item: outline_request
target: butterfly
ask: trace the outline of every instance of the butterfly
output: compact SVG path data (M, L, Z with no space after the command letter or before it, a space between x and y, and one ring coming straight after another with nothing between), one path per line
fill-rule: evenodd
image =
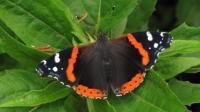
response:
M132 91L138 87L143 81L145 77L146 72L152 68L156 62L158 57L159 53L170 46L173 39L171 35L166 32L148 32L140 32L124 35L118 38L111 39L107 39L105 35L100 32L96 42L86 45L77 46L63 50L51 56L47 60L42 60L36 68L36 70L40 75L45 76L52 77L60 81L64 85L73 88L76 93L89 98L98 99L98 98L103 99L107 98L108 94L112 91L116 96L121 96Z

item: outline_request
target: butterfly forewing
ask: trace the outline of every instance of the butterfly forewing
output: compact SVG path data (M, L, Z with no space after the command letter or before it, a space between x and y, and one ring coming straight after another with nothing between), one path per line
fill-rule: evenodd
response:
M148 55L149 56L145 58L149 58L147 63L142 63L141 61L141 63L147 70L154 66L155 62L156 63L159 53L165 49L169 47L172 42L172 35L171 37L168 33L164 32L140 32L131 34L132 35L131 37L129 33L127 36L129 36L131 38L135 38L136 41L140 44L141 44L142 48L144 49L143 52L146 52ZM146 57L142 56L140 56L144 58ZM138 45L134 45L132 46L136 46Z
M62 84L71 86L73 84L71 83L67 80L66 74L66 70L68 65L68 60L71 56L71 55L73 48L69 48L67 49L66 49L55 54L51 56L45 60L41 61L39 65L37 66L36 70L40 75L45 76L52 77L60 81Z

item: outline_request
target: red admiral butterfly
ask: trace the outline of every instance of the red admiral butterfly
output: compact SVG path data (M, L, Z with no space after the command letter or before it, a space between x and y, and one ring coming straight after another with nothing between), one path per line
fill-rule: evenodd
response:
M88 45L82 46L77 46L72 48L68 48L64 50L59 52L45 60L44 60L37 66L36 70L43 76L47 76L52 77L60 81L64 85L71 87L79 94L86 97L91 98L107 98L108 92L111 89L117 97L125 94L133 90L139 86L143 81L145 76L145 72L153 67L157 60L159 53L164 49L169 47L172 41L172 37L168 33L164 32L158 33L160 32L139 32L136 33L125 35L119 38L109 40L100 32L96 42Z

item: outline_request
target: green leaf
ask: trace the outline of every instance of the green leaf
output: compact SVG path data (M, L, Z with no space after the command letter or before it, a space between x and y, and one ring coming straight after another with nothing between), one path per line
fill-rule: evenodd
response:
M0 37L0 54L4 53L3 46L2 47L3 42L2 44L2 39Z
M65 99L65 103L64 104L66 112L88 112L86 102L87 101L79 96L74 95L70 95Z
M76 1L72 0L63 0L66 5L68 6L70 10L73 14L73 15L78 16L83 16L86 12L86 10L85 10L81 0L74 0Z
M0 66L0 71L7 69L16 68L20 66L18 62L10 57L9 55L5 54L0 54L0 63L1 61Z
M196 73L200 72L200 65L196 66L195 66L191 68L184 72L189 73Z
M200 20L199 22L200 14L200 10L199 6L200 2L199 0L189 0L191 1L185 0L178 0L177 6L176 9L176 14L178 21L178 23L186 22L187 24L195 26L200 26Z
M43 81L36 75L32 73L23 71L24 70L7 70L3 72L0 72L0 86L1 90L0 95L0 105L9 101L14 100L15 97L16 99L16 96L19 96L28 91L33 90L38 90L43 88L47 85L47 81L49 80L43 80Z
M23 94L24 95L16 96L13 100L5 102L1 104L0 105L1 107L18 106L34 106L47 103L52 102L59 99L64 97L68 95L70 92L70 90L66 90L68 89L64 86L63 86L57 82L55 82L48 85L48 86L43 89L39 90L32 90Z
M179 98L183 103L183 104L188 105L190 105L194 103L200 103L200 84L193 84L189 82L183 81L179 81L175 79L173 79L169 81L169 85L172 90Z
M111 38L113 38L120 37L123 33L126 27L127 22L127 18L126 18L123 20L114 27L112 28L111 33Z
M138 0L125 0L121 1L105 0L107 1L99 0L95 0L91 1L87 0L82 0L83 4L85 8L89 14L93 21L91 21L96 27L96 31L101 31L108 32L114 27L126 18L128 17L128 16L133 10L136 7L137 3Z
M34 106L52 102L56 100L60 99L68 95L70 92L66 87L62 85L57 82L53 82L48 85L47 84L49 80L45 79L46 80L40 80L43 78L38 77L37 74L32 73L20 70L8 70L10 71L5 71L5 73L1 73L0 80L0 86L1 90L0 97L0 107L6 107L25 106Z
M171 78L179 74L180 73L184 72L192 67L199 65L200 65L200 58L190 57L169 57L167 58L163 58L159 60L154 69L160 74L161 74L161 77L166 80Z
M30 112L28 111L32 108L28 107L0 107L0 112Z
M2 40L2 46L6 53L11 57L16 60L23 65L25 66L23 67L29 68L33 70L33 69L38 63L40 61L46 57L47 57L47 55L39 52L33 49L29 48L25 46L21 43L16 40L6 33L4 29L1 29L1 26L0 28L0 36Z
M35 66L48 55L35 50L30 46L40 47L44 47L48 45L56 49L62 49L66 47L72 46L72 44L77 45L81 42L88 42L88 38L95 37L97 31L102 31L110 37L117 37L124 33L124 29L127 32L141 31L149 29L147 24L156 4L157 0L152 0L148 1L142 0L109 0L105 1L101 0L80 0L76 1L68 0L48 0L44 1L38 0L0 0L0 70L7 70L0 72L0 112L47 112L56 111L63 112L67 111L74 112L134 112L173 112L177 111L184 112L188 111L185 104L199 103L199 91L195 91L196 85L188 83L170 80L170 88L164 80L172 78L178 74L184 72L193 71L198 72L200 63L200 40L199 42L200 31L200 27L191 27L185 24L181 25L170 33L174 36L175 40L171 48L162 53L155 67L156 72L152 70L148 72L144 82L134 91L122 97L117 97L113 94L106 100L96 100L86 99L79 96L72 89L68 89L57 81L55 81L50 78L44 78L40 77L35 73L31 73L35 70ZM160 15L166 15L158 19L171 20L172 11L171 8ZM82 16L88 12L88 16L83 21L78 22L75 16ZM190 99L190 92L196 96ZM156 20L153 26L160 25ZM196 19L191 25L197 25ZM183 90L184 85L189 91ZM180 90L186 93L181 94ZM171 27L171 24L166 25Z
M200 42L200 41L192 40L174 40L171 46L171 47L161 54L160 58L164 58L164 57L166 58L172 56L184 56L198 52L200 52L200 46L199 48ZM194 55L193 57L195 57Z
M168 79L173 77L179 74L180 73L184 72L195 66L200 65L200 59L198 55L194 55L200 53L200 49L199 44L200 46L200 41L190 40L175 40L172 44L172 45L169 49L164 52L163 52L159 58L158 62L155 66L155 70L159 72L160 73L162 78L164 79ZM162 68L164 69L161 69Z
M148 30L148 22L150 17L155 9L154 7L155 7L157 0L139 0L139 2L134 10L130 15L128 18L128 20L125 32L128 33L132 32L136 32Z
M38 1L32 0L1 0L0 2L1 2L0 6L1 8L0 13L0 17L3 22L14 32L17 34L20 39L24 41L27 45L32 46L41 46L50 45L53 47L59 48L63 48L67 46L71 46L70 42L73 32L77 33L76 37L77 36L82 38L78 38L82 41L85 41L85 36L67 7L66 6L61 0L48 0L44 1L36 0Z
M184 72L195 66L200 65L200 60L199 56L193 55L200 52L200 46L199 48L200 43L199 41L191 40L175 40L172 44L172 46L164 52L161 55L158 60L158 62L155 66L155 70L159 72L160 73L162 78L164 79L168 79L173 77L179 74L180 73ZM163 68L165 69L160 69Z
M189 26L185 23L182 24L176 28L172 31L171 32L172 36L176 39L183 40L200 40L200 27L193 27Z
M177 110L181 111L182 112L186 112L187 110L181 103L179 100L169 88L167 84L159 77L158 78L158 74L153 71L151 71L147 76L143 84L131 94L122 97L116 98L114 98L109 100L111 105L113 105L117 111L122 112L120 111L127 112L132 112L134 111L139 112L143 112L147 110L149 111L147 112L173 112Z
M69 7L71 12L77 17L77 21L78 20L80 25L82 29L85 29L86 34L91 33L89 34L93 34L95 33L94 22L92 25L92 18L89 16L88 15L87 11L86 11L82 2L82 0L75 0L77 1L71 0L64 0L65 4ZM87 34L87 38L89 38L88 36ZM85 19L82 19L83 18Z
M34 108L33 109L34 111L31 111L34 112L69 112L67 111L66 111L64 105L63 106L65 99L62 99L58 100L54 102L43 105L36 107L35 107L35 111Z
M88 108L89 112L103 112L101 111L106 112L116 112L115 108L107 101L109 100L102 100L104 101L100 100L95 100L87 99Z
M25 43L15 34L16 33L12 31L0 18L0 23L1 29L5 30L5 32L12 36L14 38L22 43Z

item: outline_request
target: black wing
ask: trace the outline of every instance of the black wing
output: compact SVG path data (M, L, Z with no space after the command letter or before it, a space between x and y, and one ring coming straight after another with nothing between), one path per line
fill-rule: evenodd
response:
M170 47L171 44L173 39L168 33L164 32L137 32L139 33L134 33L132 34L133 38L135 38L138 43L141 43L145 51L147 51L149 59L149 62L146 64L139 63L142 65L148 70L149 69L155 64L160 53L162 51L169 47Z
M92 45L70 48L66 49L60 52L59 52L45 60L41 61L41 63L37 66L36 71L37 71L43 76L47 76L52 77L58 80L62 83L67 86L73 87L78 94L91 98L105 98L107 95L107 86L106 77L103 75L102 70L103 72L101 56L95 46L97 44L90 44Z
M112 40L111 54L113 62L113 73L111 82L111 86L113 90L116 95L122 95L127 93L133 90L140 85L140 83L144 80L145 72L155 64L157 58L160 51L168 47L169 47L170 43L171 43L172 37L170 36L166 33L158 33L142 32L138 32L140 33L129 34L121 38ZM157 43L158 45L154 44Z
M47 60L42 60L38 66L37 65L36 70L41 76L45 76L52 77L58 80L63 84L69 86L73 86L71 85L75 84L67 80L66 70L68 65L68 61L71 57L71 56L73 49L74 48L70 48L66 49L55 54L46 59Z

